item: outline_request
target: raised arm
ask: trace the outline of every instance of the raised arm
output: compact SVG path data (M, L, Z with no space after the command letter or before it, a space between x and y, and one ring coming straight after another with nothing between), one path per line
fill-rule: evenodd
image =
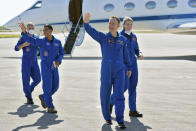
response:
M91 15L89 14L91 13L87 13L85 14L84 23L84 27L87 33L95 40L101 44L103 39L105 38L105 34L101 32L98 31L89 25Z
M20 29L21 27L22 33L21 32L22 37L21 38L23 39L31 45L33 46L37 46L40 47L42 42L42 39L36 38L31 37L28 33L27 33L25 24L22 22L20 23L19 24Z

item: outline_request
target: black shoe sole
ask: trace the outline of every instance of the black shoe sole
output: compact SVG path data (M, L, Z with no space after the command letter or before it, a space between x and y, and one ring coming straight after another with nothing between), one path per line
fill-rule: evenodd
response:
M143 114L140 113L136 111L132 112L129 112L129 116L132 117L141 117L139 118L143 117Z
M142 115L128 115L131 117L137 117L142 118L144 116Z
M113 124L112 121L106 121L107 126L108 125L112 125Z
M120 127L120 129L126 129L126 127Z
M53 112L47 111L47 113L57 114L56 113L58 112Z
M120 129L126 129L126 127L123 123L123 125L120 124L118 125Z

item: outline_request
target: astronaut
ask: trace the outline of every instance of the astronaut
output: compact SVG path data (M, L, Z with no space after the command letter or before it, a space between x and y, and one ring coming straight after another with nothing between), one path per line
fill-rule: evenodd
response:
M123 21L123 31L122 29L121 35L125 36L126 37L128 41L127 44L128 52L130 53L134 52L135 57L134 58L134 64L131 77L129 79L126 75L125 78L125 91L124 89L125 93L128 88L129 98L129 110L130 108L129 115L131 117L143 117L143 114L142 114L136 110L136 89L138 81L138 73L137 58L141 60L143 60L144 57L142 53L139 48L136 35L132 32L133 19L129 17L125 17ZM112 94L110 104L111 102L110 109L112 113L112 106L114 105L113 101L114 97Z
M22 24L21 22L20 26L22 30L23 34L23 37L27 39L27 43L28 42L33 46L38 47L40 48L41 66L41 73L43 86L42 84L43 91L43 95L39 95L39 99L41 100L41 104L43 108L47 108L47 112L52 113L57 113L57 111L54 106L53 103L52 95L58 90L59 86L59 75L58 68L62 62L63 57L65 53L64 52L61 42L52 35L53 29L54 28L50 25L45 25L43 31L45 36L43 39L35 38L34 38L30 36L26 33L26 28L23 22Z
M40 83L41 79L40 70L38 65L37 56L37 52L38 48L34 46L30 45L26 41L22 36L15 47L15 51L23 50L22 63L22 76L23 90L27 99L27 104L34 104L32 96L32 93L35 87ZM38 36L34 34L34 27L33 23L28 23L27 26L27 34L36 39ZM33 81L30 85L30 78L32 78Z
M100 90L101 104L102 112L103 116L106 121L106 123L110 125L112 124L110 110L110 98L112 87L113 85L113 91L115 98L114 102L115 106L116 119L120 128L125 129L126 127L124 123L124 110L125 106L124 102L125 100L124 96L125 72L125 68L124 63L128 67L127 76L129 77L131 76L132 64L129 57L126 46L126 39L124 36L120 36L117 31L120 25L120 21L119 18L114 16L110 18L109 23L109 33L105 34L96 30L89 25L90 19L90 13L86 13L85 15L84 22L84 26L87 33L100 44L102 53L101 75L101 86Z

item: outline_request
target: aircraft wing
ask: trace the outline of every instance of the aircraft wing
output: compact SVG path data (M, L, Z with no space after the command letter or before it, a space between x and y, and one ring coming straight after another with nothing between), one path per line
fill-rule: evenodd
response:
M188 34L196 34L196 21L192 21L194 22L190 22L176 23L169 26L167 27L169 28L167 28L169 32L173 33Z

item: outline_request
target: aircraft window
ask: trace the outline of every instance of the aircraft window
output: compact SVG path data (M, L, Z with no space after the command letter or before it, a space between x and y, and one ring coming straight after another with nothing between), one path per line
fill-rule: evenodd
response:
M149 9L154 9L156 7L156 3L154 1L150 1L146 3L146 8Z
M167 2L167 6L170 8L174 8L177 7L177 0L170 0Z
M42 4L42 1L39 1L35 3L29 10L39 8L41 8Z
M107 4L104 6L104 10L107 12L111 12L114 8L114 5L112 4Z
M129 11L134 9L135 8L135 4L131 2L129 2L125 4L124 8Z
M196 0L189 0L188 4L189 4L190 7L196 8Z

